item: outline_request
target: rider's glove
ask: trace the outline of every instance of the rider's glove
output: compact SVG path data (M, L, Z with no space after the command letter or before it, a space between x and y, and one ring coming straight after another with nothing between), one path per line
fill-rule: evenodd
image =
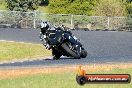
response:
M46 35L40 34L40 41L43 41L46 37Z
M50 50L51 48L52 47L48 44L44 47L46 47L46 49Z
M40 37L40 41L43 41L42 37L41 39Z

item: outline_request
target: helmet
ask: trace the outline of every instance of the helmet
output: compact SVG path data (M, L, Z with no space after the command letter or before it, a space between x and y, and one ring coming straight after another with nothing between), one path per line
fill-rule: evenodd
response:
M45 34L47 29L49 28L49 24L45 21L46 22L42 22L40 26L42 34Z
M47 30L49 28L49 24L45 21L46 22L42 22L40 26L42 28L40 29Z

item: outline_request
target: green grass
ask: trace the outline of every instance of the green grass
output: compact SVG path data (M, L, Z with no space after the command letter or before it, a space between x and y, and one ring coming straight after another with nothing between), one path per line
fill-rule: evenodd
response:
M0 44L0 61L6 61L14 59L21 59L25 58L28 59L28 58L30 59L40 57L49 56L51 55L51 51L45 49L43 45L41 44L35 44L25 43L11 42L7 42L1 41Z
M59 73L53 74L54 73L50 74L40 74L27 76L23 77L13 78L0 80L0 88L132 88L132 84L131 83L129 84L87 84L83 86L81 86L77 84L75 79L76 75L76 73ZM112 71L100 72L95 72L98 73L119 73L117 74L121 73L125 73L130 74L132 75L132 69L113 69Z

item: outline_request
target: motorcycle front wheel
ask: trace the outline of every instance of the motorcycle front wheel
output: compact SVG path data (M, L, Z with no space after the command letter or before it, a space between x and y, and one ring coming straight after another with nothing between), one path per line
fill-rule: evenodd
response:
M61 59L59 58L63 55L59 53L56 49L52 49L52 52L53 60L56 60Z
M83 47L81 51L81 56L82 58L86 58L87 56L87 52Z
M80 53L78 52L73 51L75 50L70 49L69 45L70 47L69 43L64 43L63 42L62 47L68 54L76 59L80 59Z

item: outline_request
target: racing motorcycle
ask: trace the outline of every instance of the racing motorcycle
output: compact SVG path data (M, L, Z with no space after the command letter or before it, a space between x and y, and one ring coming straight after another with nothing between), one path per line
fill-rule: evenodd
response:
M80 42L81 41L74 36L72 34L70 30L64 26L54 27L56 26L51 27L51 25L46 22L42 22L40 28L41 26L40 30L41 29L40 35L40 39L42 42L42 44L47 48L45 49L50 49L48 50L52 49L52 53L54 61L55 60L60 59L61 56L64 55L62 56L72 57L76 59L85 58L87 55L87 51L85 50Z

